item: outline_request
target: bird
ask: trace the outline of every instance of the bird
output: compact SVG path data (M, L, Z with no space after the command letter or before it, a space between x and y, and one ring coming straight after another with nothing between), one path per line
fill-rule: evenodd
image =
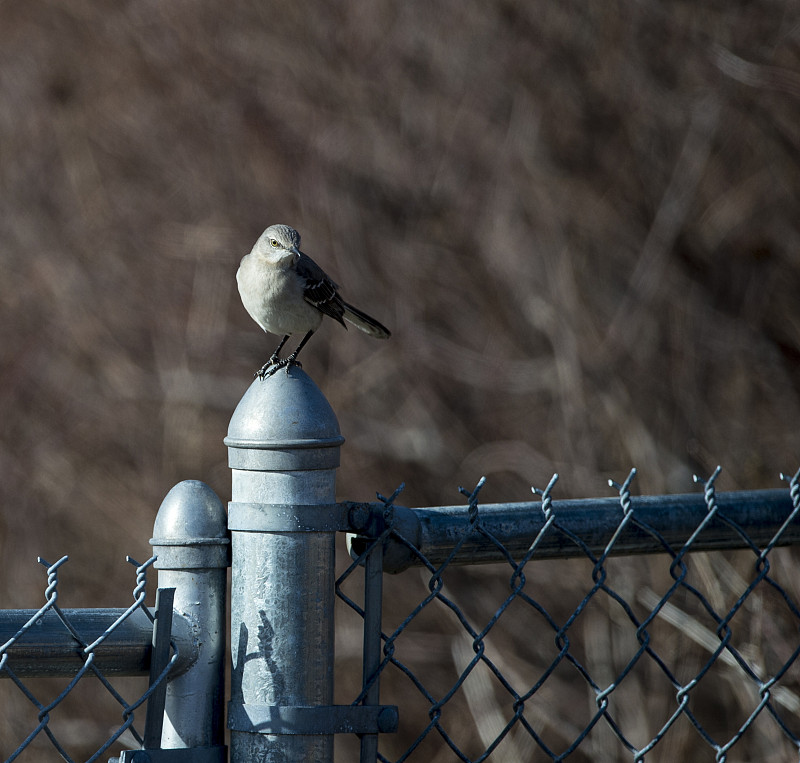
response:
M329 316L347 328L345 320L372 337L384 339L391 335L389 330L378 321L342 299L338 291L339 287L314 260L300 250L300 235L294 228L283 224L275 224L268 227L257 240L250 253L242 258L236 276L238 288L243 305L255 322L266 332L282 336L280 343L269 359L254 375L262 380L284 367L288 375L291 366L301 366L296 357L320 325L324 316ZM281 350L293 334L305 334L296 349L286 357L280 358Z

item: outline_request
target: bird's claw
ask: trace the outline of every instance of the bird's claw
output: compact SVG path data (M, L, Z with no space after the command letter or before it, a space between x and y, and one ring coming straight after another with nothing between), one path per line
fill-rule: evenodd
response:
M302 364L294 358L289 357L282 359L271 359L255 373L255 376L263 380L268 377L273 375L282 368L284 367L288 376L291 367L295 366L302 369Z
M254 373L254 378L259 378L263 380L267 375L271 375L271 373L268 374L268 369L273 366L279 363L280 359L276 351L262 367Z

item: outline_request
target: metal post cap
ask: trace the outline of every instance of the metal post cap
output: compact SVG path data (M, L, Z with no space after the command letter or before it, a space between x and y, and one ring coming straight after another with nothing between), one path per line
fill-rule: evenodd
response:
M154 567L161 569L183 569L225 567L229 564L229 540L227 536L227 516L224 506L214 491L205 483L195 480L186 480L175 485L163 500L154 523L154 536L150 541L158 557Z
M275 471L337 468L339 464L339 446L344 442L335 413L318 387L302 369L292 366L288 374L281 371L265 379L255 379L240 401L231 419L225 443L229 450L229 464L232 469Z

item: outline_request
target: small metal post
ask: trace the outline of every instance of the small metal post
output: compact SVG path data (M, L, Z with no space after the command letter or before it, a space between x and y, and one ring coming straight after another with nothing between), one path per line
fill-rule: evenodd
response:
M184 481L173 487L162 502L154 526L154 536L150 542L157 556L158 582L160 588L175 588L174 612L189 622L197 653L196 660L189 670L170 680L167 685L161 747L167 749L206 748L202 760L225 760L225 749L223 745L226 573L229 562L229 544L224 506L208 486L198 481Z
M256 378L233 413L226 440L232 472L232 501L229 507L232 554L231 619L232 681L228 721L232 763L255 761L303 761L307 763L328 763L333 760L333 735L336 729L333 710L334 604L334 535L341 525L341 511L334 505L336 472L342 438L334 411L313 381L295 366L287 374L282 371L264 380Z
M380 701L380 684L376 674L380 665L382 644L381 637L383 574L383 550L385 541L381 539L375 542L365 561L364 606L363 672L364 704L378 706ZM361 763L377 761L378 745L378 733L361 735Z
M170 647L175 588L161 588L156 591L155 618L153 631L149 678L150 687L154 686L161 673L166 669L170 659ZM145 749L161 747L161 743L168 681L163 679L155 688L149 699L143 740Z

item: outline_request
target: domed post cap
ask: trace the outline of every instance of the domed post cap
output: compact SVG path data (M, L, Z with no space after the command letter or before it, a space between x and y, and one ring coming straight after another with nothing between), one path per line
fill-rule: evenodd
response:
M154 566L159 569L188 569L225 567L229 565L229 540L227 536L227 516L224 506L214 491L202 481L188 480L176 484L165 497L159 509L154 525L154 536L150 541L158 558Z
M344 442L335 413L319 388L308 375L296 366L292 366L288 374L281 370L266 379L255 379L240 401L231 419L225 443L229 450L229 466L233 469L261 471L283 471L338 468L339 464L339 447Z

